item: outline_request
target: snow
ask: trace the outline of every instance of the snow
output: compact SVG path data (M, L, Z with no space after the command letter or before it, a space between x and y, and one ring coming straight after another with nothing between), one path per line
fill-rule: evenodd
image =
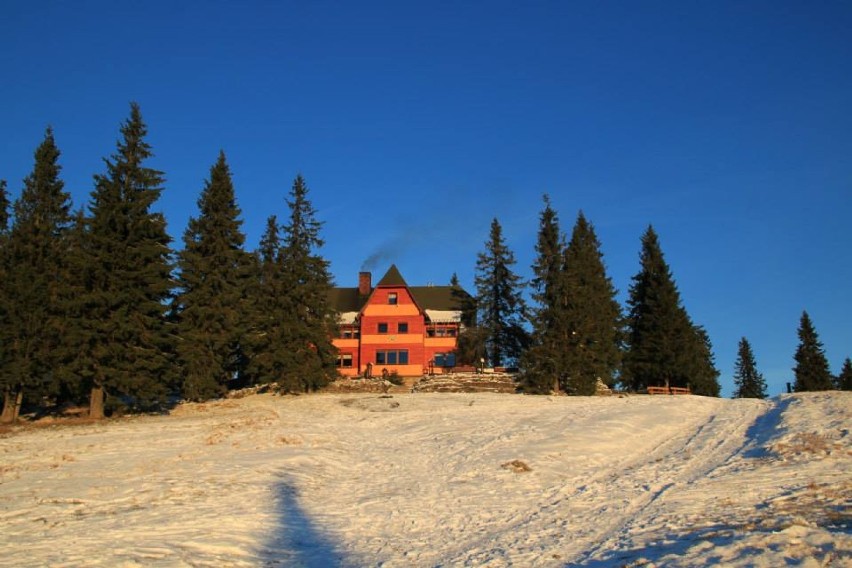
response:
M346 325L350 325L355 323L359 314L356 310L351 312L341 312L338 316L338 320L339 324Z
M204 404L181 404L168 416L133 417L86 425L19 428L0 437L0 566L478 566L852 566L852 452L849 435L852 393L785 394L770 401L717 399L689 396L538 397L496 394L326 394L292 397L259 395Z
M443 310L425 309L426 315L429 321L433 323L456 323L461 322L462 312L457 310Z

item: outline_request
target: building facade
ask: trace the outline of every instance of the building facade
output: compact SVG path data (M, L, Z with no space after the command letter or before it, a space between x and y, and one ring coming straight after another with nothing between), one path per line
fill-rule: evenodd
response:
M386 372L406 376L418 376L455 365L455 354L459 335L463 328L463 309L470 296L461 288L450 286L408 286L396 266L392 265L374 288L370 272L360 272L358 288L335 288L332 292L332 306L339 312L339 336L332 341L339 351L338 367L341 374L349 377L369 375L380 376Z

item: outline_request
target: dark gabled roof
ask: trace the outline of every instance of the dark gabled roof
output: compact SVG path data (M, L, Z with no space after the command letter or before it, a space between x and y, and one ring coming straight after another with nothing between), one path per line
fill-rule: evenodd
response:
M394 263L388 270L381 280L378 282L377 287L392 287L396 286L409 287Z
M416 303L423 309L442 310L462 310L462 298L468 294L462 290L454 288L451 286L420 286L418 287L410 287L409 289Z
M369 296L363 296L359 294L359 289L357 288L334 288L329 291L329 300L332 308L339 312L358 312L362 308Z
M392 287L397 286L409 288L415 302L421 309L442 310L461 310L465 299L470 299L469 294L462 289L449 286L408 286L396 266L393 264L377 285L377 287ZM328 295L332 308L339 312L359 312L367 301L370 295L360 295L358 287L352 288L333 288Z

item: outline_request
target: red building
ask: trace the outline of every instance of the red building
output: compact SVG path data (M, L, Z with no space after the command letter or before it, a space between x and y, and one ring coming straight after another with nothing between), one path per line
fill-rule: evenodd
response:
M462 304L469 295L461 289L450 286L408 286L396 266L392 265L376 286L372 286L370 272L360 272L358 288L334 288L331 298L332 305L340 314L340 335L333 342L339 351L338 368L345 377L362 375L369 370L374 376L381 375L384 370L403 376L420 376L436 368L454 366L458 335L462 329Z

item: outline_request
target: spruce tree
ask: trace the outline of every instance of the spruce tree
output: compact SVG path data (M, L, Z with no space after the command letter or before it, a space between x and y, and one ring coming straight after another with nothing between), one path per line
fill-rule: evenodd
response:
M205 400L222 394L230 380L240 378L244 361L243 350L251 263L249 256L243 249L245 238L241 230L240 211L236 203L231 175L224 153L220 152L217 162L213 165L198 202L199 216L190 218L184 237L184 248L179 255L178 293L175 304L175 315L179 339L177 351L182 371L182 396L191 400Z
M564 304L561 327L565 330L565 341L561 344L563 366L562 372L565 378L564 388L571 393L587 395L594 394L597 378L611 386L620 361L621 327L621 310L616 298L616 291L611 280L606 274L599 243L593 227L580 212L573 230L571 239L565 252L564 283Z
M89 260L91 257L89 253L88 218L84 207L80 207L72 216L72 222L66 238L64 269L63 275L64 285L60 290L58 301L61 305L64 317L60 332L63 339L59 356L63 362L56 370L59 377L63 399L79 403L90 400L91 383L82 371L91 346L97 339L92 333L92 326L88 319L89 315L87 300L90 290L86 279L90 272Z
M333 284L329 269L329 262L318 253L325 242L320 237L321 224L316 218L316 212L308 196L308 188L300 173L294 180L287 202L289 209L289 221L283 228L281 259L283 270L289 279L291 305L297 322L296 333L290 346L294 363L291 372L298 376L302 390L315 390L324 386L337 375L336 367L337 351L331 340L336 336L337 316L330 303L329 298Z
M702 326L691 324L691 335L686 336L692 340L687 343L688 349L685 354L684 375L686 383L690 388L693 394L704 396L719 397L721 389L718 379L720 373L715 365L715 360L709 335Z
M840 372L837 378L836 388L839 390L848 391L852 391L852 360L848 356L844 361L844 362Z
M800 342L794 357L796 362L794 369L795 378L794 389L797 392L830 390L834 387L827 359L817 333L806 310L801 316L798 334Z
M455 303L461 314L461 326L457 341L457 346L455 351L457 364L474 366L479 368L485 353L485 346L483 334L476 321L476 299L463 289L456 273L453 273L450 280L451 293Z
M512 267L516 262L513 254L504 241L501 227L497 219L493 219L485 251L478 254L475 279L477 291L478 321L484 337L486 350L485 358L491 366L509 366L515 364L528 344L528 337L523 325L526 309L522 294L523 285L519 276L513 272Z
M10 337L13 329L6 314L6 303L5 299L8 295L7 288L8 282L7 275L8 271L7 267L9 207L10 202L8 197L6 180L0 179L0 393L3 397L3 410L0 416L0 423L10 422L17 413L17 394L13 389L13 378L6 372L8 361L8 347L5 338Z
M735 364L734 382L735 386L734 398L754 398L765 399L767 396L766 388L766 383L762 375L757 369L754 355L750 344L744 336L739 342L737 358Z
M61 359L63 338L60 332L64 318L63 307L60 301L64 272L66 236L71 224L70 198L59 175L62 167L58 163L60 152L55 143L52 130L48 127L43 141L35 151L35 163L32 173L25 178L23 190L14 205L14 223L8 238L6 258L8 263L4 300L5 336L0 339L6 346L5 374L6 388L20 401L24 391L35 398L49 396L56 397L60 389L58 369L63 363Z
M85 325L79 329L80 355L77 362L77 371L90 387L90 416L98 418L104 415L104 394L122 398L137 407L153 407L163 402L170 388L177 380L174 371L174 335L166 319L166 305L172 294L170 241L163 214L151 211L162 191L163 173L144 165L153 154L146 140L147 130L137 104L132 103L129 118L121 125L121 138L112 157L105 160L106 172L96 177L79 268L86 288L81 298L80 312Z
M532 298L536 305L532 312L531 322L532 326L531 345L523 354L521 364L523 369L522 386L525 391L535 393L545 393L563 388L566 372L564 359L565 345L569 332L565 312L566 302L564 262L565 238L560 228L557 213L551 206L549 198L546 194L543 199L545 206L541 213L536 248L537 256L532 267L534 275L531 284L533 289Z
M295 391L300 390L295 382L284 382L292 378L287 375L292 363L289 351L290 330L295 328L288 278L282 266L281 243L277 217L273 215L267 218L266 227L256 254L256 280L251 293L249 329L247 339L247 375L249 383L256 384L282 383L282 389Z
M474 327L476 324L476 305L475 298L463 289L459 281L457 274L453 273L450 280L451 294L455 305L461 313L461 320L462 330Z
M7 191L7 183L5 179L0 179L0 238L4 237L8 232L9 214L9 207L10 203Z
M718 395L718 374L713 363L709 338L703 329L694 325L681 303L680 295L668 265L665 261L656 232L649 226L642 238L642 250L640 256L641 269L632 279L628 301L628 349L624 357L622 381L627 388L637 391L651 386L692 387L696 393L714 396Z
M327 303L328 291L323 301L316 297L317 291L324 288L323 281L330 288L330 280L322 280L322 274L313 273L309 268L297 271L295 257L301 254L291 248L300 238L303 243L312 241L299 237L286 240L281 237L282 230L275 216L270 216L257 253L258 274L256 291L252 294L253 302L248 369L251 382L256 384L277 383L283 392L301 392L321 387L336 374L335 357L331 342L334 331L334 318ZM305 206L291 207L291 223L285 231L290 236L290 228L304 224L293 218L292 210L298 210L296 217L313 220L313 210L305 217ZM325 261L312 253L308 253L314 260L304 260L305 267L313 265L313 269L323 269ZM299 306L298 302L307 302L318 300L318 306ZM308 289L302 294L296 289L302 284ZM326 321L319 321L315 314L325 314ZM318 230L320 226L312 222L305 224ZM288 250L296 253L288 260Z

